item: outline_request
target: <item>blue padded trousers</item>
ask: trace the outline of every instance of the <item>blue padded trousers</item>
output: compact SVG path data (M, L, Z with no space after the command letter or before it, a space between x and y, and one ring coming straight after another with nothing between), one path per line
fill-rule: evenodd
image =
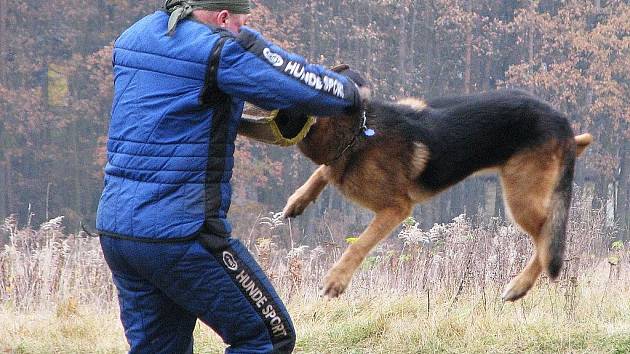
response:
M267 278L245 247L236 239L203 234L195 240L177 243L152 243L101 236L101 245L118 291L121 318L131 353L193 353L193 330L198 319L216 331L228 346L225 353L291 353L295 344L295 333L289 314Z

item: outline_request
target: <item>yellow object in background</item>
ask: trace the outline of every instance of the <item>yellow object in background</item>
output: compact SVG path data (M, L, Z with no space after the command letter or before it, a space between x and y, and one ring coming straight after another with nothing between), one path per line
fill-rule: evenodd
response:
M49 107L68 107L69 85L67 75L63 66L54 63L48 65L47 80L47 94Z

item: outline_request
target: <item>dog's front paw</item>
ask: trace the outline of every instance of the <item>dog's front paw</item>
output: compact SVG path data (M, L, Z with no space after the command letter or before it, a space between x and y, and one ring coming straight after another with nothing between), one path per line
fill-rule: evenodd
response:
M288 200L286 205L283 210L283 216L286 218L292 218L301 215L310 202L310 200L304 197L301 193L295 192Z
M332 268L324 278L322 293L322 296L329 298L335 298L340 296L346 289L350 281L352 274L347 274L346 272L337 270L338 269Z

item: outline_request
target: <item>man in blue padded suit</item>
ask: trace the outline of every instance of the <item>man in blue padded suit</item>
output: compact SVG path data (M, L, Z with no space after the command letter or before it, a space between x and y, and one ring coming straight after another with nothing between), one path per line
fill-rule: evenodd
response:
M105 168L104 188L97 213L97 225L103 251L118 290L122 324L132 353L191 353L193 346L192 332L198 318L219 334L228 345L227 353L283 353L292 351L295 343L295 332L288 313L272 286L246 248L231 236L231 227L226 217L230 203L234 145L244 100L269 110L298 107L305 113L317 115L352 114L360 110L360 96L354 82L320 66L308 64L302 57L287 52L268 41L255 31L244 26L250 10L249 0L167 0L163 8L133 24L115 41L113 57L115 87L108 143L108 162Z

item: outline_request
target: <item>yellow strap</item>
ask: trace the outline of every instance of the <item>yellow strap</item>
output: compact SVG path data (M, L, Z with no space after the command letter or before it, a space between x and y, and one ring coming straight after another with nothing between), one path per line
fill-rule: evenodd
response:
M277 117L279 110L276 110L271 112L269 116L265 117L261 117L244 114L241 117L251 123L260 124L266 127L266 129L271 132L272 137L271 141L259 137L248 135L251 138L266 143L285 147L295 145L302 141L308 133L311 127L315 122L315 118L310 115L298 134L292 138L288 138L283 136L277 123L275 120Z

